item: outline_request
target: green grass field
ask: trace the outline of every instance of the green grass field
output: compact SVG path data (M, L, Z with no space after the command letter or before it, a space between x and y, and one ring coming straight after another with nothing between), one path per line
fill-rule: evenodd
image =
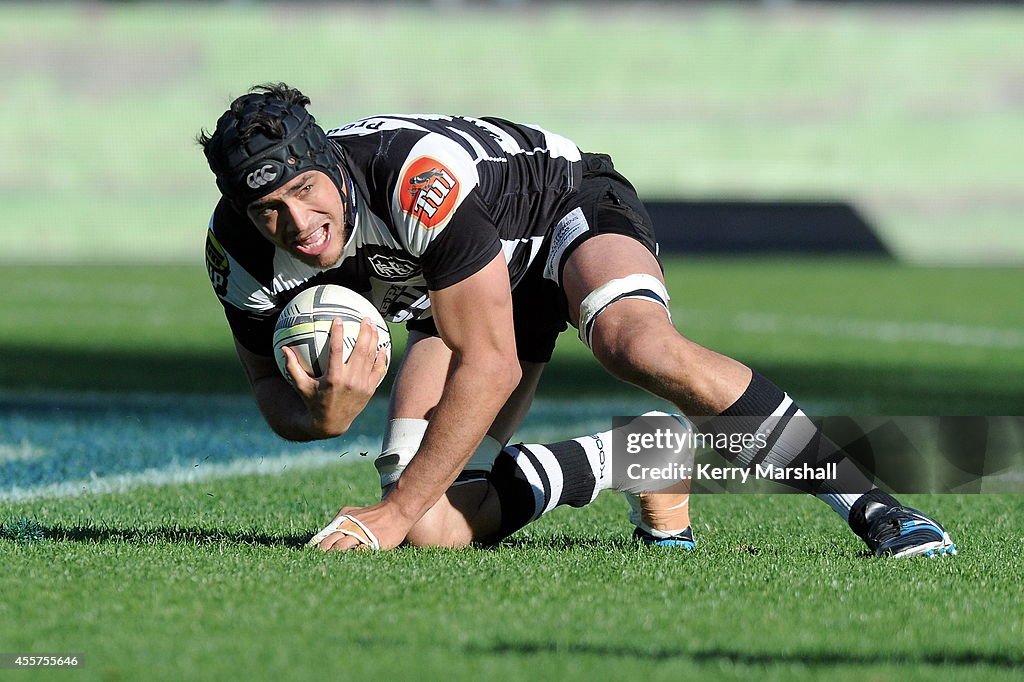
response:
M625 503L608 493L588 510L559 510L497 549L403 550L377 555L327 556L298 546L336 507L339 500L371 499L376 483L371 470L339 466L315 476L289 473L78 499L0 506L0 515L27 515L41 521L49 540L25 546L0 540L6 570L0 580L0 639L5 650L75 651L87 660L74 679L524 679L873 679L1014 679L1023 671L1020 553L1022 498L990 496L915 498L949 522L961 539L961 555L949 560L899 562L871 559L824 505L794 496L712 497L695 500L701 546L693 555L636 549L626 539Z
M845 260L671 259L667 267L675 325L694 340L750 363L822 414L1024 414L1024 307L1017 301L1021 269L910 267L886 261ZM199 393L239 393L246 389L222 315L203 270L183 267L129 268L12 266L0 269L0 353L0 387L29 390L168 391ZM548 370L540 390L547 395L642 395L605 375L571 332L561 336L557 359ZM35 361L40 336L47 340L46 362ZM399 350L403 331L393 328Z
M915 496L910 501L936 514L952 531L962 552L953 559L900 562L873 559L823 504L796 496L700 496L693 503L700 548L692 555L641 550L629 544L625 502L609 493L585 510L558 510L498 548L453 551L403 550L380 555L326 556L299 547L341 504L373 501L376 473L357 453L372 451L384 412L383 400L373 402L356 437L313 447L284 445L269 435L246 395L218 307L197 268L13 268L0 270L0 490L0 525L26 519L38 525L43 541L19 542L13 531L0 532L0 651L77 652L86 658L75 679L385 679L709 678L714 679L1014 679L1024 673L1021 496ZM760 367L817 414L1024 414L1024 313L1014 296L1020 270L909 267L888 262L675 259L668 264L674 319L690 336ZM648 410L653 401L606 378L568 332L543 387L544 397L521 435L528 440L601 427L611 415Z

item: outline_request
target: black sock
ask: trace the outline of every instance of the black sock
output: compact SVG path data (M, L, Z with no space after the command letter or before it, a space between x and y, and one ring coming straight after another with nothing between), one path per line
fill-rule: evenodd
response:
M806 478L781 480L783 484L806 493L818 495L852 524L851 510L866 493L877 493L878 502L884 498L898 504L894 499L878 490L841 448L821 432L790 397L770 381L755 371L747 388L736 402L715 418L697 420L699 429L717 438L737 438L746 434L764 434L763 448L756 444L739 452L721 447L718 452L730 462L746 468L769 464L786 469L799 469L806 466L817 468L833 462L836 466L837 478L825 480Z
M597 479L586 449L579 439L546 445L520 444L506 447L497 457L488 478L500 500L502 520L499 539L508 536L557 506L565 505L580 507L590 503L599 492Z

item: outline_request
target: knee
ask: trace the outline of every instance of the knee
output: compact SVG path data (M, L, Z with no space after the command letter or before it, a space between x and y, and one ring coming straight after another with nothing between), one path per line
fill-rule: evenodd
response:
M461 531L456 524L452 524L443 514L437 513L432 509L413 526L406 538L406 544L415 547L434 547L455 548L469 546L473 540L472 535Z
M670 377L674 383L685 382L690 373L691 344L666 321L653 321L649 318L641 320L620 318L610 315L605 320L601 320L594 333L592 347L596 359L611 373L618 378L645 388L651 388L651 383Z
M413 527L407 535L406 544L417 547L436 547L455 548L464 547L493 535L500 520L500 507L490 485L481 481L461 485L449 489Z

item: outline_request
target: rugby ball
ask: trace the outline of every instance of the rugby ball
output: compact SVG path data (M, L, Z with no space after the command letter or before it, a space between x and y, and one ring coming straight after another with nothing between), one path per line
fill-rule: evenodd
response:
M386 323L380 313L366 298L345 287L329 284L316 286L302 291L287 304L278 317L273 338L274 356L281 374L291 383L291 378L286 369L286 357L281 349L286 346L294 350L301 365L314 378L322 376L327 365L330 347L329 339L334 319L339 318L342 323L341 330L344 334L343 360L347 361L356 343L362 319L368 318L377 326L378 340L378 349L385 351L388 367L391 359L391 337Z

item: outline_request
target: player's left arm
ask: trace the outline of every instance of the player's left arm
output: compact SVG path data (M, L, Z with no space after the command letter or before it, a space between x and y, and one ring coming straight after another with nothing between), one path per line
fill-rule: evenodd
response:
M382 549L399 545L413 526L452 484L482 440L497 414L520 381L521 369L517 358L513 328L511 295L507 264L499 253L485 267L466 279L430 294L435 319L442 338L452 351L452 358L443 392L416 456L385 499L372 507L343 509L341 514L352 514L373 531ZM329 536L318 544L323 549L345 550L355 548L359 543L354 537L339 534Z

